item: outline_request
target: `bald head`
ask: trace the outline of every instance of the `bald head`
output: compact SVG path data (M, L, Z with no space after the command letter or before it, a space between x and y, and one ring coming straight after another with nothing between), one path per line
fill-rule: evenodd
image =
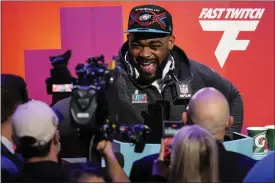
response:
M217 90L213 88L203 88L193 95L189 103L187 111L189 118L191 118L194 124L197 124L209 130L212 134L217 135L219 134L219 137L223 137L225 136L220 134L225 134L225 130L228 126L230 122L230 111L227 99L224 96L224 95Z

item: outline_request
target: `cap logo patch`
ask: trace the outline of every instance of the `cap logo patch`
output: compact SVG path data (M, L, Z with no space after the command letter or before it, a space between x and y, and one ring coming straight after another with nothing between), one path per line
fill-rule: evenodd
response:
M164 30L166 29L166 25L164 21L165 18L166 20L166 12L160 13L162 14L157 14L156 12L148 10L143 10L136 13L132 12L130 14L130 20L128 24L128 27L131 27L135 22L142 26L150 26L150 25L155 23L159 24L162 29Z
M141 15L139 18L140 21L146 21L150 19L152 15L148 14L143 14L145 15Z

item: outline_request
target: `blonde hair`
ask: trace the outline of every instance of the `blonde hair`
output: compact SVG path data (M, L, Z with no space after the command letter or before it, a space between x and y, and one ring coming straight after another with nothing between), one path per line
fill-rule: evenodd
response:
M218 154L217 149L216 142L213 136L208 131L201 127L197 125L193 125L191 126L186 126L179 130L177 134L175 135L172 146L171 160L171 164L169 170L169 182L185 182L189 183L208 182L218 182Z

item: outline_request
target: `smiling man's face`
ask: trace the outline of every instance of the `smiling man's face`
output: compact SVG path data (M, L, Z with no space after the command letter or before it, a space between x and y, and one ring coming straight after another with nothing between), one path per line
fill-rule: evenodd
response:
M129 50L131 61L140 74L141 80L146 83L150 83L156 80L158 73L160 69L165 67L160 67L165 64L169 55L170 50L173 48L175 39L174 36L169 35L165 34L147 33L130 33L128 36Z

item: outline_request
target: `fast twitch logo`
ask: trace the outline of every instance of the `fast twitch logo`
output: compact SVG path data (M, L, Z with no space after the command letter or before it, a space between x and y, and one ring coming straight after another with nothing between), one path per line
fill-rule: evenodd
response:
M246 50L250 40L237 40L238 34L242 31L255 31L259 23L259 22L263 15L265 10L264 8L203 8L200 14L199 18L199 22L204 32L205 31L223 31L223 34L220 40L214 53L222 69L227 59L230 52L234 50L242 51Z

